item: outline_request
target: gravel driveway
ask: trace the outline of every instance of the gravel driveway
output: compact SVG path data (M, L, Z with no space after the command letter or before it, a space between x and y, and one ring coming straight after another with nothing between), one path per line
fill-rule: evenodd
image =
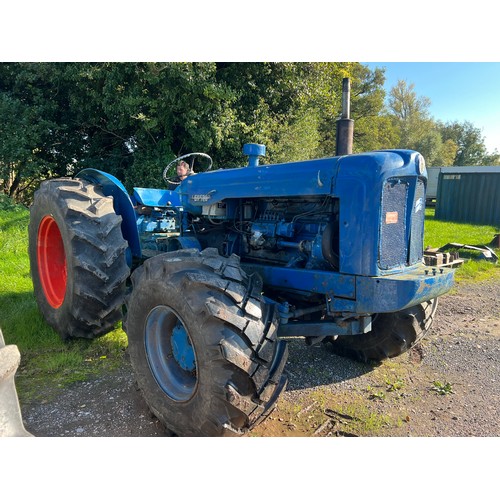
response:
M272 415L251 432L250 436L500 436L500 281L489 280L478 284L456 285L450 294L441 297L435 321L431 331L421 344L408 353L378 365L366 365L336 356L324 346L308 347L300 340L290 341L290 352L288 364L289 384ZM170 435L149 411L136 387L129 363L126 358L121 368L98 379L74 384L56 396L36 404L21 405L26 429L36 436L166 436Z

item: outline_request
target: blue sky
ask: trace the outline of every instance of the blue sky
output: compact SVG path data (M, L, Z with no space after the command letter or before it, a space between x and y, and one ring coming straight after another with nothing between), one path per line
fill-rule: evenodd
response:
M434 119L444 121L469 121L482 131L485 144L490 153L496 148L500 153L500 62L472 62L468 63L454 62L363 62L371 69L376 67L385 69L386 80L385 85L387 92L400 80L406 80L408 84L414 83L414 90L418 96L427 96L431 101L430 112Z

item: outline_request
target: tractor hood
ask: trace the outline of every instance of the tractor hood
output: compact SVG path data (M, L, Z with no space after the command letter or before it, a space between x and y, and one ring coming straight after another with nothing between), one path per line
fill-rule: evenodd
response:
M354 187L363 186L362 197L370 192L374 186L392 175L415 175L420 155L414 151L404 150L387 150L374 152L281 164L252 166L230 169L222 169L190 176L176 191L180 194L184 205L188 210L196 213L201 206L214 204L228 199L250 198L332 195L340 198L351 195L345 188L344 180ZM342 179L337 190L337 180Z

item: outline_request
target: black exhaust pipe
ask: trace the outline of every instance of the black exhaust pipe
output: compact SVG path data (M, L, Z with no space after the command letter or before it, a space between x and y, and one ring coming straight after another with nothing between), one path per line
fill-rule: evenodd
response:
M347 155L352 154L354 126L354 120L350 119L350 78L344 78L342 85L342 113L341 118L337 120L336 139L336 156Z

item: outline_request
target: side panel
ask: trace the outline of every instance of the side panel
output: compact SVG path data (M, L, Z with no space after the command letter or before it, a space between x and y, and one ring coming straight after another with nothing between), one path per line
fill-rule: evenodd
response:
M200 213L200 206L211 205L226 199L280 197L306 196L313 195L330 195L336 178L338 165L338 158L326 158L322 159L283 164L269 165L212 171L199 174L188 177L177 190L183 199L185 208L192 213Z

